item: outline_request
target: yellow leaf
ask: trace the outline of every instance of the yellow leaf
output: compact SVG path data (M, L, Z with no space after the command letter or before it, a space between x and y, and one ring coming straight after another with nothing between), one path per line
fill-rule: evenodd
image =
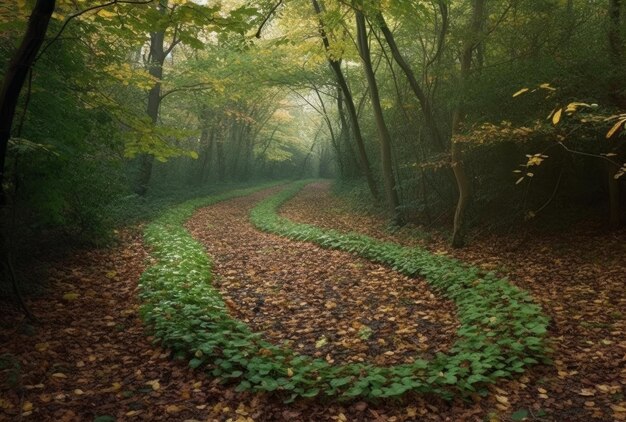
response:
M323 336L318 340L316 341L315 346L316 348L320 348L327 344L327 338L324 336Z
M35 345L35 349L40 352L42 352L48 349L49 345L47 342L43 342L45 343L38 343Z
M610 391L610 387L608 385L600 384L601 385L596 385L596 389L604 393L608 393Z
M165 410L167 412L165 413L172 414L179 413L181 410L181 408L175 405L168 405Z
M101 9L96 13L100 16L106 18L111 18L117 16L117 14L109 11L105 9Z
M61 373L54 373L53 372L52 377L57 378L67 378L67 376L65 374Z
M294 374L293 370L291 369L293 368L289 368L288 367L287 372L288 377L292 377Z
M611 408L614 412L619 413L626 413L626 407L619 405L610 405Z
M509 402L507 396L495 395L496 400L501 404L507 406L509 405Z
M63 299L69 302L75 301L80 295L78 293L70 292L63 295Z
M529 91L529 88L523 88L521 89L512 95L512 97L516 97L521 95Z
M33 410L33 404L29 401L25 401L22 406L22 410L25 412L28 412Z
M579 107L591 107L591 105L586 103L578 102L571 102L573 103L569 103L566 107L566 112L571 113L576 112Z
M607 132L606 136L606 140L607 139L611 138L623 125L625 121L626 123L626 119L621 119L616 122L616 124Z
M160 384L158 379L156 380L152 380L145 383L146 384L151 386L154 391L156 391L160 389Z
M559 122L561 118L563 109L561 108L559 108L554 114L552 117L552 123L556 126Z

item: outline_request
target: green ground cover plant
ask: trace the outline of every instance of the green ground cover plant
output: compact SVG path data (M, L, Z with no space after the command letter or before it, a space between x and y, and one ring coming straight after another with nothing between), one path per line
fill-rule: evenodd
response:
M434 255L422 249L404 247L353 233L347 234L292 222L275 214L281 204L294 196L308 181L294 183L278 193L260 202L251 212L251 220L258 228L294 239L314 242L324 247L345 250L391 266L406 274L423 276L441 293L456 302L461 327L457 333L459 338L449 354L439 354L432 360L417 359L412 363L380 368L367 363L332 365L324 360L298 354L283 345L274 345L264 340L261 333L252 332L246 324L231 317L219 292L211 283L211 262L200 243L193 239L183 226L196 209L224 200L253 193L266 186L234 191L206 198L192 200L170 209L146 228L145 237L157 262L144 273L141 280L142 316L157 340L180 358L188 359L192 368L202 367L225 382L237 382L239 390L278 392L287 402L300 397L326 396L335 399L371 399L401 396L407 392L434 393L446 398L483 390L487 383L521 372L544 356L547 319L528 294L492 274L482 274L479 269L467 266L451 258Z

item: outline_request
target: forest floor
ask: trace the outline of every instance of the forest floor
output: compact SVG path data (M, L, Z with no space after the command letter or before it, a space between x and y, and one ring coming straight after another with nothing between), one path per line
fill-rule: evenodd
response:
M408 228L389 233L383 218L354 211L347 202L331 195L328 182L311 184L281 209L284 216L331 229L362 231L372 236L407 244L419 244L437 253L453 255L467 262L509 276L511 282L530 292L551 319L550 330L553 364L534 367L515 380L501 380L487 397L447 402L435 398L411 395L402 401L333 403L306 399L286 406L276 396L234 392L234 388L220 385L202 372L189 369L185 362L175 361L147 337L139 316L138 277L151 260L136 229L120 233L120 244L115 248L85 251L70 258L49 262L48 287L44 293L27 301L39 320L30 324L14 311L0 308L0 420L67 421L123 421L127 420L168 421L414 421L505 421L509 420L584 421L626 420L626 295L624 285L626 270L626 231L608 233L588 224L557 235L493 236L476 239L463 250L451 250L437 234L415 238ZM233 314L275 342L289 341L296 350L335 362L370 361L385 365L408 361L413 357L427 357L451 345L457 325L453 305L432 292L423 280L408 278L389 269L342 252L325 250L309 243L295 242L255 230L248 221L248 211L275 188L248 196L230 200L199 210L186 225L215 259L216 282Z

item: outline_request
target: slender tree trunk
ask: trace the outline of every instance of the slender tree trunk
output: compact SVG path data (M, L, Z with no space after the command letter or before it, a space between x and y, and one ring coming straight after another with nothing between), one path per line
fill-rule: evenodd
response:
M329 114L322 96L318 89L314 85L313 89L320 103L322 117L329 131L331 143L336 152L338 158L339 166L342 167L341 156L341 150L339 141L335 133Z
M392 161L391 138L385 122L381 105L378 87L375 76L374 70L372 65L365 19L363 12L359 10L355 10L358 47L369 88L371 101L379 137L382 170L387 204L395 222L400 222L398 193L397 193Z
M418 82L412 69L399 50L393 34L387 25L382 13L377 17L380 28L391 51L393 58L403 71L407 78L410 87L420 104L424 118L424 120L434 144L439 152L444 151L445 146L438 127L436 121L432 107L428 98Z
M484 11L486 0L473 0L473 6L470 30L467 38L464 43L461 59L460 89L461 91L461 98L454 112L453 116L452 129L453 135L451 147L451 163L459 194L457 205L455 210L453 231L451 243L453 247L462 247L465 242L464 238L465 226L465 212L471 198L471 185L465 170L462 148L455 136L461 132L463 123L465 119L464 99L467 81L469 77L471 69L473 52L480 41L481 29L483 25Z
M208 175L212 160L212 155L214 132L214 128L209 128L208 123L204 122L204 127L202 130L200 140L200 144L202 148L202 160L197 176L198 184L202 184L206 182L208 178Z
M150 119L153 125L157 125L161 100L161 82L163 75L163 65L168 52L179 41L173 40L171 45L166 52L165 45L165 30L150 33L150 51L148 67L148 71L151 76L155 78L156 82L150 90L148 96L148 102L146 112ZM147 193L149 184L151 178L154 159L154 155L145 153L140 156L140 166L136 189L136 193L142 196ZM165 14L167 1L161 0L157 6L160 13Z
M156 78L156 82L150 90L148 96L148 102L146 112L150 119L153 125L157 125L161 96L161 81L163 74L163 64L165 59L164 44L164 32L155 32L151 33L150 54L150 60L148 70L150 75ZM154 159L153 155L144 153L140 157L140 164L139 175L136 188L136 193L142 196L146 194L151 177Z
M206 150L206 168L203 173L202 180L203 184L209 180L212 170L213 162L213 152L215 140L215 130L213 127L210 132L209 141Z
M50 19L55 7L55 0L37 0L28 22L26 32L19 47L11 58L2 82L0 93L0 206L4 205L6 201L3 184L8 145L18 100L29 71L44 40Z
M218 180L221 182L225 180L225 163L223 139L218 139L216 143L217 165Z
M359 164L362 172L366 179L371 194L374 200L378 202L379 196L365 147L361 132L356 109L352 95L345 78L341 69L341 60L333 59L329 56L328 61L332 71L334 72L336 79L345 99L345 103L348 110L348 114L353 136L354 136L359 154ZM321 16L322 12L321 6L317 0L311 0L314 9L319 18L319 32L326 50L330 50L330 43L327 36Z
M350 132L350 128L348 124L344 109L344 102L341 88L338 85L337 90L337 108L341 125L341 131L340 138L344 141L346 158L350 162L345 164L344 169L347 177L352 177L358 173L360 169L358 161L351 142L350 142L352 138Z

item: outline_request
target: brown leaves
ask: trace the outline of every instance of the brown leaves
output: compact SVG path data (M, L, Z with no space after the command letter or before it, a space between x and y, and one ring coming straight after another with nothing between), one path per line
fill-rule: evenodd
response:
M515 235L475 239L474 244L461 250L449 250L446 241L435 234L430 242L421 245L435 251L440 251L476 265L488 262L498 262L500 268L487 268L498 271L506 265L506 275L521 287L530 291L554 320L551 332L555 346L553 366L539 367L515 380L500 383L488 398L477 400L477 406L483 406L479 420L488 420L490 414L500 420L510 420L509 415L528 415L528 420L539 412L549 420L626 420L626 413L619 411L625 407L621 398L626 384L626 370L624 366L626 319L623 310L626 306L626 297L623 282L626 266L624 259L626 240L624 232L616 233L615 238L609 239L596 227L583 226L571 229L567 234L553 235L538 233L525 238L525 248L512 250L509 246L517 241ZM401 230L389 236L384 219L369 215L354 214L346 202L330 195L328 185L318 184L309 186L284 208L288 216L300 222L346 231L359 231L378 238L412 244L416 240L408 238ZM544 157L531 155L527 164L536 167ZM484 129L490 133L498 133L501 127ZM461 410L453 420L463 420ZM468 407L468 412L477 408Z
M209 254L213 256L220 290L232 314L276 344L286 341L298 352L322 358L331 363L369 362L381 365L409 362L420 356L429 357L440 351L445 351L452 343L457 325L453 304L434 295L424 281L411 279L389 269L343 252L323 249L309 243L291 241L281 237L260 232L248 222L248 210L256 203L256 199L240 198L200 210L187 224L188 230L205 244ZM232 312L233 307L229 303L236 304L237 313ZM211 229L207 230L207 221L211 221Z
M31 333L14 331L25 324L15 315L3 315L9 323L0 327L3 350L20 359L23 397L6 387L6 370L0 370L0 420L19 420L56 421L94 420L95 416L111 415L119 420L182 421L337 421L395 421L554 420L575 421L626 420L624 355L626 351L626 300L623 285L625 244L624 232L612 232L611 236L591 226L587 232L573 227L566 235L529 237L522 249L511 251L515 236L483 238L461 251L452 251L435 233L427 247L500 273L504 266L512 281L531 292L552 318L553 364L537 367L515 379L500 381L485 398L475 395L472 401L441 402L431 397L412 396L407 403L336 403L305 401L285 406L278 397L237 392L171 359L169 353L154 346L137 317L136 283L146 258L138 238L124 235L120 248L81 253L72 259L51 264L49 295L29 300L40 321ZM278 265L283 256L298 252L293 241L281 247L265 243L256 252L269 257L267 265L252 259L230 274L222 274L238 293L231 298L238 312L272 332L279 340L287 330L275 323L292 324L295 348L302 337L305 344L296 351L319 351L323 360L335 347L345 351L346 356L366 360L380 355L385 363L444 343L451 336L438 332L455 324L437 320L451 312L437 314L428 291L420 288L419 281L402 279L389 270L341 255L323 255L329 259L313 261L315 269L301 270L316 249L303 246L288 269ZM420 242L402 230L391 235L385 228L385 221L375 216L351 213L346 204L331 197L322 183L309 187L286 208L304 221L345 230L359 230L378 237L413 244ZM241 249L255 249L258 245L239 244L238 249L225 249L224 260L236 260ZM329 342L318 350L312 346L323 334ZM64 300L64 293L79 293L75 301ZM255 287L263 287L264 297L255 296ZM301 312L302 318L281 316ZM280 318L269 320L274 311ZM416 282L415 290L406 286ZM341 274L343 279L327 276Z

